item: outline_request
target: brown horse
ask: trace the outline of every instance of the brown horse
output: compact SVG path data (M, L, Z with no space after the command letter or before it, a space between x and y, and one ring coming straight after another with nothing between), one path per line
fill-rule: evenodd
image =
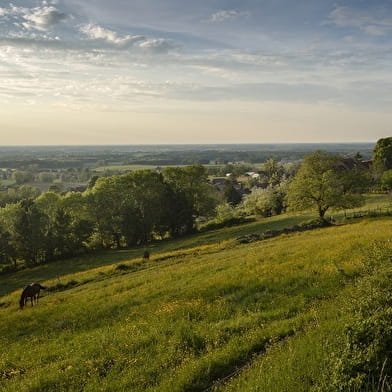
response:
M30 298L31 304L32 307L34 302L37 304L39 299L39 294L41 289L47 289L38 283L33 283L24 288L19 303L21 310L26 305L28 298Z

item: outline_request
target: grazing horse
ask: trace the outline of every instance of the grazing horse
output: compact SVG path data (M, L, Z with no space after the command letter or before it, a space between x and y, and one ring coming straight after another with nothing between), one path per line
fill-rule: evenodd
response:
M34 300L36 304L38 303L39 295L41 289L47 289L38 283L33 283L24 288L19 303L21 310L26 305L28 298L30 298L31 304L32 307L33 305Z

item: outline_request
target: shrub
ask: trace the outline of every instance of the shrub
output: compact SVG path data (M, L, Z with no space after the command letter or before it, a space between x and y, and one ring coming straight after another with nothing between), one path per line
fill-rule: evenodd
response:
M255 219L250 217L246 217L243 210L241 208L232 206L228 203L223 203L225 204L218 205L215 210L216 214L215 218L210 220L202 226L201 225L200 230L212 230L224 227L228 227L243 223L254 221Z
M269 187L265 189L258 188L253 190L251 194L247 196L243 203L245 211L249 214L253 214L258 215L264 217L268 217L273 215L277 215L281 213L285 210L285 205L284 201L285 195L285 185L280 185L282 186Z
M324 385L319 386L315 389L320 392L357 391L392 391L392 272L392 265L380 269L380 265L389 263L391 255L391 246L378 243L373 251L378 263L379 268L373 276L364 280L360 285L359 290L352 304L354 315L345 328L346 334L340 351L334 354L330 361L331 373Z

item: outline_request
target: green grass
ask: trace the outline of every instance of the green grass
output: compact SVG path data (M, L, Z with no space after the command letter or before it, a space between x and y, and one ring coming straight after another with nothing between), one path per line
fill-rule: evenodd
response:
M117 263L140 261L144 248L134 248L97 252L40 266L32 269L24 270L18 273L0 277L0 296L25 286L27 282L55 279L60 282L69 280L68 275L106 266L110 266ZM220 244L225 247L228 242L232 242L237 238L248 234L257 233L269 230L277 230L303 223L317 217L313 212L295 214L291 213L260 219L254 222L190 235L177 240L160 241L153 243L150 247L153 258L179 251L190 250L197 247ZM374 206L391 206L391 196L382 194L380 195L368 195L364 209L376 208ZM344 212L339 212L333 215L338 219L344 216Z
M12 186L16 184L16 181L11 179L7 179L5 180L0 180L0 185L4 187L8 187Z
M325 352L320 347L313 353L310 346L336 325L340 325L341 299L363 272L367 249L374 240L386 240L392 229L392 220L387 218L367 219L346 225L287 235L241 246L231 239L247 230L290 224L301 217L286 216L252 224L160 244L154 249L152 260L142 263L139 250L108 252L53 264L1 278L2 294L0 301L0 390L12 392L57 391L202 391L244 365L259 373L258 360L265 362L278 375L277 360L285 361L282 368L287 374L287 382L282 381L276 389L262 388L261 380L257 389L235 388L235 381L246 384L241 378L243 373L222 388L245 391L304 391L303 386L315 381ZM18 310L17 303L22 283L37 280L51 288L36 307ZM303 361L294 369L296 361L290 350L302 352ZM313 364L307 373L300 368L303 363ZM290 381L298 377L305 379L290 386Z

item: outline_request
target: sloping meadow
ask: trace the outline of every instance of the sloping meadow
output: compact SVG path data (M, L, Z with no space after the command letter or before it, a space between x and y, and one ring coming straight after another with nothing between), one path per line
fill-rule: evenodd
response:
M162 392L201 391L230 387L242 369L281 351L281 360L290 363L290 342L316 334L319 338L333 324L323 325L323 319L345 317L341 297L368 272L369 252L375 240L386 241L392 230L392 220L384 218L341 226L285 235L268 240L243 245L234 243L210 245L199 252L197 248L174 258L152 260L147 269L121 269L120 274L107 275L105 279L91 279L81 284L46 293L36 307L17 310L17 293L8 296L14 303L7 307L0 307L0 390L15 392L30 391L158 391ZM323 358L329 351L318 348L311 369L298 369L291 376L304 378L291 391L304 391L303 387L316 383L323 371ZM290 366L282 365L287 374L281 374L282 378L290 379ZM232 378L224 385L218 383L228 376Z

